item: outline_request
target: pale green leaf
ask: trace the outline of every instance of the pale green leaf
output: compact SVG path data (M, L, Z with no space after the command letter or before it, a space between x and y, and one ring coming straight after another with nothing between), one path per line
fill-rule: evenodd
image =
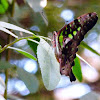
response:
M27 52L23 50L13 47L9 47L7 48L12 49L17 51L27 57L34 60L37 60L34 56Z
M0 64L0 70L4 70L10 68L15 66L13 64L12 66L9 62L5 61L2 61L1 59Z
M30 34L34 35L33 34L33 33L20 27L6 22L0 21L0 27L2 27L10 29L19 31L24 32Z
M60 80L61 75L60 74L60 68L59 64L56 59L55 56L55 55L52 48L51 47L46 41L40 38L40 42L37 48L37 54L38 60L40 67L42 75L42 78L45 86L47 90L51 90L55 89Z
M18 38L18 36L17 36L10 31L5 28L0 26L0 30L5 32L16 38Z
M37 78L32 74L26 71L21 68L17 68L17 72L20 79L24 82L28 89L29 89L30 93L36 93L38 89L39 85Z

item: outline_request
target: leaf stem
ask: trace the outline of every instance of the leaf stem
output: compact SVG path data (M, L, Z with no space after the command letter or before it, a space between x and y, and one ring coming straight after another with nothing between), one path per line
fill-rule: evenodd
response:
M13 0L12 5L11 13L11 17L15 16L14 15L15 5L16 0Z
M8 69L6 69L5 72L5 78L6 76L5 83L5 87L4 98L7 100L7 89L8 77Z
M5 87L4 98L7 100L7 89L8 77L8 69L6 69L5 72ZM6 61L9 61L10 57L10 50L7 50L6 53ZM10 43L11 36L9 35L8 34L8 38L7 41L8 39L7 43Z
M7 50L7 47L12 45L17 42L21 40L31 38L35 38L32 36L28 37L25 37L17 39L16 40L12 42L7 45L6 45L1 49L0 53L3 52L6 48Z
M51 39L47 37L42 36L38 36L38 37L43 38L47 40L51 41Z
M51 41L51 39L46 37L33 35L34 36L24 37L17 39L16 40L12 42L7 45L4 46L0 51L0 53L4 51L6 48L7 50L7 46L8 47L21 40L25 39L29 40L27 39L32 39L36 37L41 38L47 39L47 40ZM35 42L35 41L34 40L34 42Z
M7 100L7 84L8 84L8 73L9 73L9 70L7 69L5 70L5 92L4 92L4 97ZM9 61L10 60L10 50L9 49L6 51L6 61ZM12 6L13 5L12 11L11 11L11 17L13 17L14 14L14 9L15 9L15 2L16 0L13 0ZM9 44L11 39L11 35L8 35L8 40L7 43ZM4 51L6 48L4 47L5 48ZM1 54L1 51L0 54ZM1 50L2 51L2 50Z

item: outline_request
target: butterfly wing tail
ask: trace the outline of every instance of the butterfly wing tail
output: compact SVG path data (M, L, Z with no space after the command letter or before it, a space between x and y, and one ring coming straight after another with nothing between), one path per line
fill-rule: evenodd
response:
M69 74L70 80L71 82L76 80L76 79L71 69L70 76Z

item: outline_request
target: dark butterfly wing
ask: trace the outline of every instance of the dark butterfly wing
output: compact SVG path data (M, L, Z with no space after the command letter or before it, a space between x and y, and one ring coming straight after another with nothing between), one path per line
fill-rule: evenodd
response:
M74 58L76 57L76 53L78 50L78 46L83 39L85 34L95 25L98 19L97 15L94 11L93 13L88 13L81 16L76 19L67 25L66 25L57 33L58 35L58 43L59 53L60 51L59 57L57 56L59 58L60 66L60 70L61 74L63 74L70 77L70 81L75 81L76 79L74 75L73 74L72 70L72 66L74 66Z

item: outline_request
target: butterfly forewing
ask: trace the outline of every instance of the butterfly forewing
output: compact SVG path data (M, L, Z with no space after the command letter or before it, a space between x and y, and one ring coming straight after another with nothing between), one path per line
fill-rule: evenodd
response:
M74 60L76 56L76 52L78 51L78 46L83 39L85 34L95 25L98 19L97 15L94 11L93 13L88 13L81 16L76 19L67 25L64 26L60 31L55 34L57 34L56 39L57 37L56 41L58 45L57 44L57 49L58 47L59 51L58 50L54 50L57 52L55 54L60 64L60 70L61 74L63 74L67 76L69 76L71 81L75 81L75 76L73 74L72 70L72 66L74 66Z

